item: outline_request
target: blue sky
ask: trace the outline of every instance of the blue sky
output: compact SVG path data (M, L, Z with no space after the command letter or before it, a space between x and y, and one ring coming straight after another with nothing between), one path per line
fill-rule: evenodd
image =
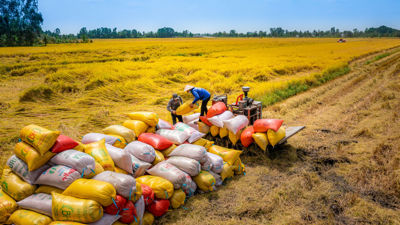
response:
M280 27L290 30L310 30L314 29L327 30L334 26L340 30L357 28L362 30L368 27L374 27L385 25L395 28L400 29L400 0L185 0L58 0L39 0L39 10L44 17L43 29L53 31L56 27L60 28L62 33L77 33L82 26L91 29L102 27L116 27L120 30L125 29L136 29L140 31L155 31L161 27L171 27L178 31L188 30L194 33L199 33L235 30L241 32L267 30L271 27Z

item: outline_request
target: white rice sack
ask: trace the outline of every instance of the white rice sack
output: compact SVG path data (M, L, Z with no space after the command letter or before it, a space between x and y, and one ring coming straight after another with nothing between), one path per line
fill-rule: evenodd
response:
M152 165L152 164L142 161L134 156L132 154L131 157L132 165L134 173L134 177L136 178L145 174L146 170L150 168Z
M35 183L36 184L48 185L62 189L66 189L72 182L81 177L81 174L76 170L67 166L60 165L56 165L51 167L42 173L38 178Z
M207 155L206 153L206 159L205 161L201 163L201 169L206 171L210 171L212 169L213 165L211 161Z
M17 202L17 203L20 208L29 210L37 212L45 215L52 216L52 197L50 194L42 193L38 193L30 196L22 200Z
M107 150L110 156L114 162L116 166L133 175L132 162L130 153L124 150L125 149L118 148L108 144L105 144Z
M171 124L164 120L160 119L159 120L159 121L156 127L158 129L173 129L173 126Z
M228 120L234 117L233 113L230 111L225 111L223 113L213 117L209 118L208 119L209 122L216 126L220 128L223 128L224 126L224 122L222 121Z
M81 174L88 175L94 171L95 167L95 159L90 155L86 153L75 150L66 150L55 155L55 156L51 158L50 162L55 165L62 165L70 167L76 170Z
M169 155L169 157L176 156L181 156L190 158L195 160L201 163L206 161L207 160L206 155L206 149L202 146L190 144L182 144L174 149Z
M82 142L83 144L87 144L99 141L103 139L105 139L105 143L112 145L118 140L119 140L118 138L110 135L107 135L99 133L87 133L89 134L84 135L82 139Z
M119 220L121 216L119 215L112 215L105 213L104 213L102 218L99 220L93 223L89 223L89 225L110 225L114 224L117 220Z
M29 171L27 165L23 160L19 159L16 155L12 155L8 160L7 162L7 166L11 168L14 173L16 174L25 181L33 185L36 180L42 173L44 171L50 167L50 165L46 164L39 168L33 171Z
M155 151L153 147L152 146L142 142L138 141L134 141L130 143L123 149L128 152L132 155L141 160L146 162L151 163L154 161L155 157Z
M223 183L222 179L220 175L211 171L208 172L215 178L216 182L215 181L215 186L221 186Z
M221 156L208 152L206 154L208 159L211 161L212 165L213 165L211 170L215 173L219 173L218 174L222 172L223 168L224 161L223 160Z
M184 142L191 136L186 133L182 131L177 130L161 129L156 131L156 134L160 134L159 135L164 137L175 144L179 144L178 145L185 143Z
M200 113L196 113L186 116L182 116L183 120L184 123L187 124L193 121L198 121L200 116Z
M182 189L185 193L187 197L189 197L193 196L197 188L197 186L195 182L192 179L189 174L188 174L184 172L185 176L185 180L181 187Z
M179 156L173 156L169 158L165 161L175 166L179 169L187 173L191 176L195 176L198 175L201 169L200 163L197 161L193 159L185 157Z
M105 171L93 177L94 180L98 180L107 182L113 185L116 190L118 194L130 200L131 199L131 195L136 192L136 180L130 175L118 173L111 171Z
M200 139L206 135L207 134L202 133L198 131L197 131L193 133L192 134L189 138L188 141L190 143L192 143Z
M192 121L186 124L198 131L199 130L198 125L198 121Z
M150 174L156 176L162 177L168 180L173 184L175 189L179 189L186 179L185 177L185 173L183 172L173 165L165 161L162 161L148 170L146 171Z
M140 224L144 223L143 222L143 217L145 210L145 205L144 198L142 195L139 199L139 200L136 201L134 205L135 205L136 210L139 223Z
M198 130L196 130L188 125L184 123L180 122L176 123L174 126L176 131L177 130L182 131L186 133L190 136L193 133L197 131Z
M224 122L224 126L230 131L235 134L240 130L247 126L249 123L249 121L247 117L243 115L239 115L231 119L223 121Z

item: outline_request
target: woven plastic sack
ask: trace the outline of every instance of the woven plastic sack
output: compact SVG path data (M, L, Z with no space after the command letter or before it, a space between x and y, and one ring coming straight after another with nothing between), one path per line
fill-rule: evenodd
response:
M9 168L5 168L4 167L2 176L0 180L1 187L3 191L13 198L14 200L19 201L33 194L35 190L35 186L28 183L24 181L15 174Z
M144 133L155 133L156 131L156 127L148 127Z
M187 197L190 197L194 195L197 188L197 186L195 182L192 179L189 174L185 173L185 180L181 187L182 189L185 193Z
M42 127L33 124L23 127L20 132L20 136L21 140L27 143L32 146L42 155L46 152L49 151L56 141L56 140L60 133L59 131L52 131Z
M156 152L155 157L156 155L155 159L152 164L153 166L163 161L165 161L165 158L163 154L159 151L155 150L155 154Z
M222 157L216 154L210 152L206 152L207 156L211 162L212 164L212 168L211 170L216 173L218 173L218 174L222 172L223 164L224 162Z
M105 213L103 213L103 215L101 219L93 223L88 224L91 225L112 225L110 224L114 225L115 223L116 221L117 223L119 218L120 220L121 216L119 215L112 215Z
M152 225L154 222L154 215L149 212L145 212L143 217L143 221L142 225Z
M40 155L34 148L27 144L23 142L20 142L15 145L14 152L17 157L21 159L27 164L28 168L29 171L33 171L41 167L45 164L46 164L49 159L55 155L55 154L51 152L47 152L43 155Z
M49 194L41 193L37 193L39 194L34 194L18 202L17 203L19 207L25 209L34 211L51 217L52 215L52 196Z
M95 166L94 173L91 173L87 175L85 175L82 177L89 179L93 177L98 174L99 174L104 171L104 168L97 162L95 162Z
M226 103L220 102L218 102L216 103L209 108L211 109L208 109L207 116L207 118L210 118L215 116L221 114L227 110L227 108L225 104Z
M0 190L0 222L1 224L5 224L11 214L16 210L17 210L18 206L14 199L13 199L9 196L1 189Z
M202 122L208 126L211 127L213 124L209 121L208 120L207 116L200 116L199 118L201 122Z
M128 128L134 131L136 137L143 133L147 130L149 126L145 123L143 121L137 120L127 120L123 122L123 126Z
M151 167L153 165L149 163L141 160L132 155L131 154L132 165L134 173L134 176L137 177L143 176L147 169Z
M156 199L148 208L147 207L148 211L156 217L160 217L166 213L167 212L170 205L170 201L165 199Z
M229 139L233 145L237 145L236 144L240 139L242 131L243 130L239 130L235 135L233 132L229 131L228 134Z
M245 174L245 166L242 162L240 158L238 160L237 159L233 165L233 169L235 174L238 175Z
M173 126L168 122L164 120L160 119L159 120L159 121L156 127L158 129L173 129Z
M130 174L128 172L116 166L115 165L115 169L114 172L124 174Z
M272 146L275 146L281 140L286 136L285 128L281 126L277 132L275 132L271 129L267 131L267 134L269 142Z
M213 137L217 137L215 136L219 135L219 130L220 128L214 125L213 124L210 128L210 132Z
M200 172L197 176L193 177L193 179L197 185L201 190L205 192L212 191L215 189L215 179L209 172L205 171L200 171Z
M200 172L201 168L201 166L199 162L193 159L185 157L179 156L173 156L169 158L165 161L175 166L179 169L187 173L191 176L195 176Z
M249 124L249 121L247 117L243 115L239 115L237 116L232 118L228 120L223 121L224 125L228 130L234 134L237 134L237 132L245 127Z
M153 112L132 112L127 115L133 120L139 120L144 122L148 125L154 127L158 124L159 119L157 114Z
M161 129L156 131L157 134L162 136L164 137L173 143L179 145L184 143L184 142L191 136L186 133L182 131L177 130Z
M201 163L201 170L208 171L210 171L212 169L213 165L211 161L207 155L206 153L206 160Z
M254 122L254 128L255 132L260 132L258 133L266 132L270 129L271 129L276 132L278 131L281 126L283 122L283 120L279 119L259 119Z
M131 201L134 202L135 202L141 198L142 194L142 188L140 187L143 185L137 182L136 183L136 192L133 193Z
M265 133L253 133L252 136L253 139L258 146L264 151L266 151L268 143L268 141L267 134Z
M198 140L206 135L207 134L202 133L186 124L182 123L179 123L175 124L175 130L179 130L185 132L190 135L190 136L187 141L190 143L192 143Z
M186 195L183 191L182 189L177 189L179 190L175 190L174 193L170 199L170 203L173 209L175 209L179 208L179 207L184 205L186 197Z
M36 184L47 185L56 187L61 189L65 189L72 183L77 179L78 179L82 176L81 175L78 171L70 167L61 165L56 165L51 167L42 173L38 178L35 183Z
M95 222L101 219L103 215L103 209L101 205L97 202L93 200L82 199L53 192L52 195L52 216L54 220L65 221L74 221L84 223L90 223ZM82 189L82 192L89 191L94 192L96 190L88 190Z
M114 198L113 204L110 205L106 207L104 207L104 214L106 213L112 215L116 215L123 209L125 205L128 200L126 199L122 196L117 194L115 200Z
M45 165L33 171L29 171L27 165L23 160L19 159L16 155L12 155L7 161L7 166L16 174L25 181L31 184L33 184L43 171L44 171L50 167L49 165Z
M126 151L120 148L115 147L111 145L105 144L107 150L110 156L114 162L114 164L118 167L131 174L133 174L132 165L131 155Z
M57 138L55 144L52 146L51 151L54 153L58 153L67 150L72 149L79 145L80 144L71 138L67 136L60 134Z
M113 171L115 166L113 161L106 148L104 139L102 139L102 140L88 144L85 145L85 153L89 154L90 155L102 166L104 170Z
M20 209L16 211L10 216L8 223L11 223L17 225L47 225L51 223L52 221L50 217L28 210L22 209Z
M137 214L135 206L133 202L131 201L127 201L124 207L120 213L121 217L119 220L120 222L125 223L130 223L136 221L138 221L137 216Z
M112 136L117 138L117 141L113 143L115 144L111 145L118 148L124 148L127 144L126 140L121 136L113 134L109 134L109 136Z
M188 125L194 129L198 131L199 130L198 125L198 123L197 125L198 121L192 121L186 124Z
M169 148L161 152L164 156L165 158L169 156L169 154L177 147L175 144L173 145Z
M78 145L72 149L79 151L84 152L84 147L85 145L81 142L77 141Z
M237 160L242 152L242 151L235 150L215 145L213 145L213 146L209 148L209 152L221 156L225 162L228 162L231 166Z
M200 113L195 113L190 115L184 116L182 116L183 120L184 123L187 124L190 122L194 121L198 121L200 116Z
M202 122L198 122L197 125L198 123L198 128L199 132L207 134L210 132L210 127L206 124Z
M220 138L223 138L228 136L229 132L227 128L220 128L219 130L219 134Z
M142 191L142 195L144 202L146 206L150 205L154 200L155 199L154 196L154 191L148 186L144 184L141 185Z
M220 174L221 178L223 181L228 178L230 178L234 176L234 166L233 166L226 162L224 162L223 168L221 173Z
M110 171L105 171L101 173L92 178L95 180L99 180L102 181L107 182L113 185L116 190L117 194L118 194L130 200L132 199L132 194L136 192L136 182L134 178L132 176L118 173Z
M254 134L254 130L253 126L250 126L243 130L243 133L242 131L241 135L240 139L243 146L246 147L250 146L254 141L253 137L251 136Z
M113 135L118 135L124 138L128 143L134 141L135 139L135 135L134 131L121 125L112 125L103 129L102 132L106 134Z
M190 158L200 162L200 163L205 161L206 159L206 149L203 147L198 145L188 144L182 144L173 150L169 155L170 157L173 156L181 156Z
M176 110L176 115L183 115L188 114L192 112L198 108L199 106L198 104L194 104L193 107L190 107L191 102L189 101L187 102L186 102L180 105Z
M136 179L137 182L149 186L154 192L156 197L162 199L169 199L172 195L174 191L174 187L172 183L168 180L158 176L145 175L137 178Z
M84 199L90 199L95 201L99 203L103 206L107 206L112 204L113 200L116 196L116 191L113 185L107 182L98 180L88 179L81 178L73 182L68 188L64 190L63 195L66 195Z
M138 225L143 224L143 219L145 212L145 203L143 197L139 197L141 198L135 202L135 206L137 215L137 221L134 222L129 225L135 224L133 225Z
M82 137L82 143L84 144L88 144L92 143L97 142L103 139L105 140L105 143L112 145L117 141L118 141L118 137L113 136L99 133L88 133Z
M76 170L80 173L86 175L93 172L95 168L95 161L93 157L85 153L75 150L66 150L54 156L50 161L52 163L56 165L62 165L70 167Z
M50 194L50 196L52 192L55 192L60 194L64 191L63 190L58 188L46 185L40 185L35 191L35 193L43 193Z
M146 143L152 146L153 148L161 151L166 149L170 147L173 143L166 138L160 135L152 133L143 133L139 136L138 140L144 143Z
M150 145L139 141L134 141L130 143L123 149L128 152L132 155L141 160L146 162L151 163L154 161L155 157L155 152L154 148Z
M173 165L165 161L159 163L151 168L152 169L147 170L148 173L152 175L162 177L168 180L172 183L173 183L175 189L180 188L182 184L183 184L185 179L185 175L183 172Z
M220 175L212 171L208 171L214 178L216 182L215 185L217 187L222 185L223 183L223 181Z
M54 221L49 224L50 225L85 225L85 224L77 222L67 221Z
M208 121L214 125L220 128L224 127L224 121L227 120L228 120L234 117L233 113L230 111L226 111L221 114L210 118L208 118Z

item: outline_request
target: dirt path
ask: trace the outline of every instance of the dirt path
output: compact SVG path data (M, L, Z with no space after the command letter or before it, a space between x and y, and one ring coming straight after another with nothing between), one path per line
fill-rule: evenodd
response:
M266 156L245 156L244 160L247 167L247 175L235 178L218 191L192 198L185 207L167 214L157 223L198 224L400 224L400 52L396 49L392 49L393 54L367 65L367 61L382 53L378 53L355 61L351 64L352 72L321 86L265 109L264 116L284 119L286 125L307 125L306 129L289 140L288 144L272 151Z

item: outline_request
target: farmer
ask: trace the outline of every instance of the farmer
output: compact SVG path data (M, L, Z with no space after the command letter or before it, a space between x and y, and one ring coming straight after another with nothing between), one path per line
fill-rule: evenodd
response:
M191 104L190 103L191 108L198 100L202 100L201 111L200 117L201 116L208 113L207 104L210 99L210 93L206 90L202 88L196 88L190 85L186 85L183 91L190 92L195 98Z
M177 117L180 122L183 122L183 119L181 115L176 115L176 110L182 103L182 98L180 96L175 93L172 96L172 97L168 103L167 108L167 110L171 112L171 116L172 118L173 124L176 124L176 119Z

